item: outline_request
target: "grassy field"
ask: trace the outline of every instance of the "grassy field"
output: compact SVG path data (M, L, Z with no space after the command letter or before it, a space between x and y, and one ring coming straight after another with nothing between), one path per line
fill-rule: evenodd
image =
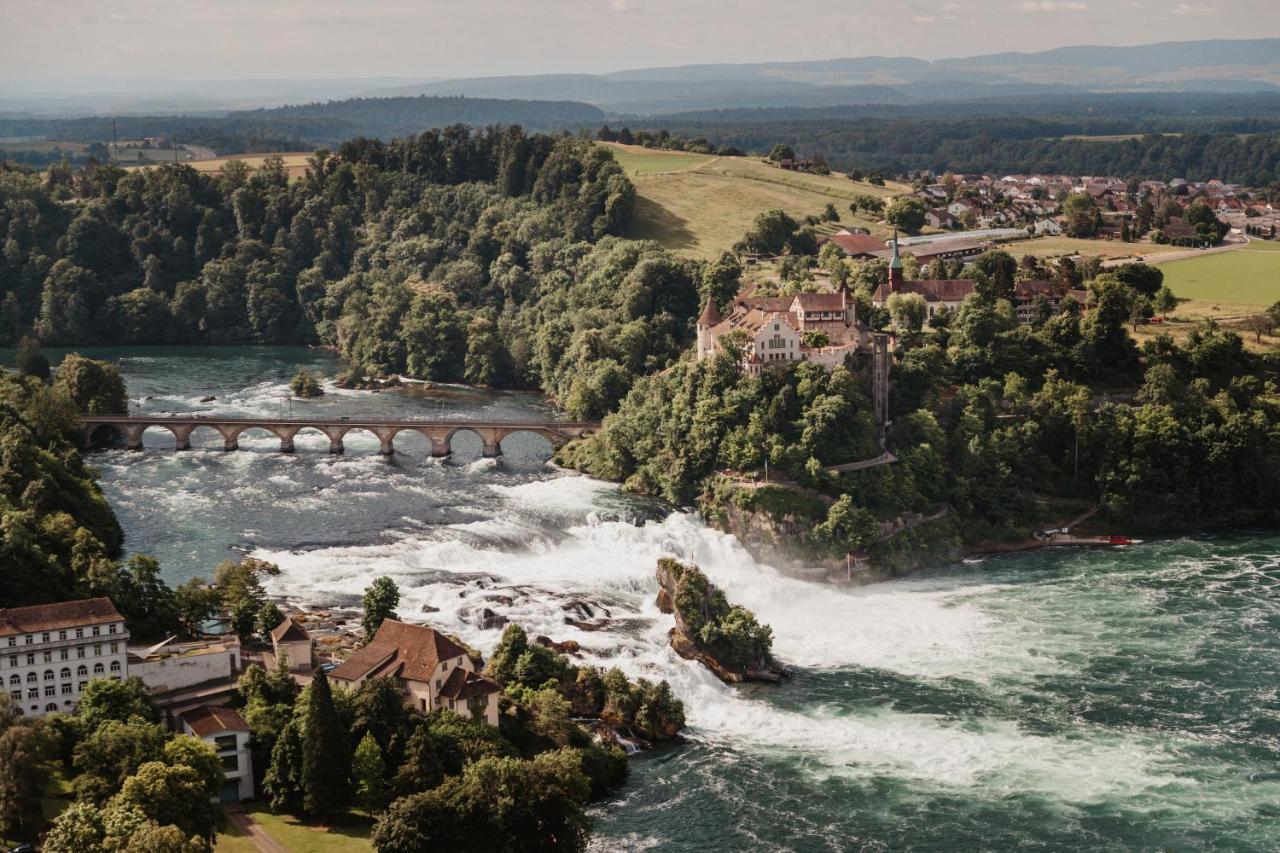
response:
M88 150L88 144L60 141L11 142L0 141L0 150L14 153L20 152L48 153L58 150L68 153L82 153Z
M1232 304L1239 306L1268 306L1280 300L1280 244L1274 243L1255 242L1235 250L1169 262L1160 266L1164 274L1166 283L1179 298L1208 302L1219 307Z
M1143 257L1147 258L1174 251L1181 251L1175 247L1145 243L1128 243L1119 241L1093 240L1064 237L1038 237L1033 239L1014 241L1005 244L1001 247L1017 258L1028 254L1043 258L1067 255L1081 255L1115 259Z
M191 167L200 172L213 173L220 173L227 162L238 159L255 169L261 166L265 159L271 154L247 154L245 155L221 157L188 163ZM309 153L290 152L279 154L283 159L290 178L299 178L305 173L308 158L313 155ZM137 168L146 168L146 166L138 166Z
M348 825L329 827L316 827L305 825L292 816L273 814L263 806L247 804L246 811L275 841L292 853L369 853L373 849L369 840L372 824L352 822ZM215 853L254 853L257 849L252 840L233 826L228 825L227 831L219 836Z
M888 236L888 230L869 218L852 216L847 205L856 193L886 197L906 192L909 188L896 184L880 187L852 182L842 175L821 176L784 171L753 158L712 156L650 150L638 147L608 144L638 189L637 217L628 236L640 239L653 239L673 250L692 257L713 258L740 240L758 213L778 207L796 218L820 214L829 202L841 213L841 224L865 227L880 236Z

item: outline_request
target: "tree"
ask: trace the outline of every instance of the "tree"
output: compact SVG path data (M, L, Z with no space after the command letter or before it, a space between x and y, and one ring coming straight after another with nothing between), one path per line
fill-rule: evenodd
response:
M1069 236L1080 238L1092 237L1096 233L1101 220L1101 216L1092 197L1085 193L1076 193L1068 196L1063 203L1063 213L1067 219L1066 229Z
M392 805L376 824L371 841L378 853L415 853L436 849L517 850L576 853L585 849L591 823L583 808L591 787L582 770L581 756L574 750L565 749L540 754L530 761L495 757L484 758L466 767L461 776L448 777L437 789L403 798Z
M352 767L352 775L355 782L357 796L362 808L372 814L380 811L385 807L389 791L386 775L386 767L380 747L370 731L366 733L355 750Z
M796 159L796 155L794 151L790 146L783 143L778 143L773 148L767 158L775 163L784 160L792 160Z
M34 840L44 820L40 799L46 785L46 774L42 766L47 754L45 741L37 725L21 716L6 694L0 697L0 778L0 837Z
M1178 299L1167 285L1163 285L1155 295L1153 302L1155 309L1162 314L1167 314L1176 310L1178 306Z
M735 255L729 252L722 252L717 259L707 264L703 271L699 292L699 300L703 305L709 300L713 301L719 309L724 309L736 296L739 290L742 273L742 265Z
M758 213L752 226L742 240L742 245L750 252L769 255L778 255L783 253L790 245L799 227L798 223L783 210L775 209Z
M302 745L298 722L291 720L281 730L271 751L270 762L263 780L263 790L273 811L280 813L301 813L303 806L302 781Z
M125 722L137 718L149 723L155 721L155 714L150 702L150 692L141 679L134 677L127 680L97 679L90 681L81 696L78 706L78 717L85 733L91 733L107 721Z
M18 372L26 376L33 376L43 381L47 381L51 375L51 369L48 360L40 350L39 342L35 338L25 335L20 342L15 358L15 366Z
M983 253L974 260L974 267L981 274L977 279L976 290L987 301L993 303L1001 299L1012 300L1014 293L1014 286L1018 268L1017 262L1009 253L999 250L991 250Z
M340 728L328 679L324 671L318 671L307 690L301 743L302 761L300 780L302 795L302 811L311 817L325 817L341 814L347 801L349 756L343 732Z
M268 600L258 576L262 574L276 574L280 570L275 565L253 558L246 558L238 562L224 561L215 568L214 585L217 592L221 611L235 632L245 638L257 630L264 603Z
M888 224L910 234L917 233L925 223L926 210L922 202L912 197L907 196L893 199L889 202L884 211L885 219Z
M395 609L400 601L400 593L397 586L391 578L383 576L375 579L365 591L363 599L363 611L362 622L365 632L366 641L372 640L384 620L398 618Z
M1245 318L1241 323L1242 328L1255 334L1255 339L1257 343L1261 343L1262 336L1271 334L1275 327L1273 319L1268 315L1264 313L1251 315Z
M901 330L912 332L920 332L927 315L927 303L922 295L914 293L895 293L890 295L887 305L890 314L896 326Z
M322 396L324 392L322 385L313 372L305 368L300 368L291 381L290 386L293 395L300 398L311 398Z
M127 722L108 720L91 732L75 747L73 765L79 772L74 782L74 789L80 797L99 804L104 802L119 790L120 786L143 764L161 759L166 734L163 729L136 717Z
M55 386L66 390L80 412L90 414L127 414L127 400L125 386L117 365L91 359L73 353L66 356L59 365L55 380Z
M1148 298L1156 296L1163 286L1164 280L1164 273L1157 267L1142 263L1126 263L1112 271L1116 278L1140 295Z
M112 804L136 807L148 818L162 826L171 825L178 827L184 834L205 838L213 836L223 822L224 814L216 800L217 788L210 790L208 782L197 770L184 764L167 764L159 762L150 762L142 765L124 782L119 794L112 799Z

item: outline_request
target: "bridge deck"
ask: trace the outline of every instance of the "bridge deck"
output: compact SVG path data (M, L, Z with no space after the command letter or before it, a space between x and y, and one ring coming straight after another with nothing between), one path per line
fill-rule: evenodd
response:
M514 421L461 419L451 420L404 418L357 418L347 417L302 419L298 418L227 416L196 414L165 414L151 415L130 415L88 414L80 416L82 423L98 425L107 424L131 425L194 424L212 426L216 424L242 425L362 427L453 428L462 427L503 429L599 429L600 422L552 421Z

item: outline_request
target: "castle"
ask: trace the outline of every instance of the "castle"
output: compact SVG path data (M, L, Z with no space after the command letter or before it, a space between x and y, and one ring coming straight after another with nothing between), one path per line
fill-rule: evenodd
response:
M814 362L830 370L844 363L845 357L868 344L871 332L857 317L854 301L845 287L834 293L805 293L787 297L740 297L735 300L727 317L721 315L714 302L709 299L697 323L697 360L704 360L715 354L724 335L742 331L746 336L746 345L743 350L744 368L750 375L759 376L766 367L798 362Z

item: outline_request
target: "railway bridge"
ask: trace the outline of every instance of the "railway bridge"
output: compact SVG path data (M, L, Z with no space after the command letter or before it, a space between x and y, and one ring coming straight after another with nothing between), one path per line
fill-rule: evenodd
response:
M206 427L220 433L225 451L239 450L239 437L248 430L261 429L274 434L280 441L279 452L294 452L294 438L305 429L316 430L329 438L329 453L343 453L344 437L354 431L365 431L377 437L382 455L393 455L396 435L407 431L420 433L431 442L431 456L444 457L451 455L453 438L460 432L471 432L481 439L484 457L495 458L502 455L501 442L518 431L543 436L555 449L574 439L596 432L600 427L599 422L561 422L473 421L469 420L435 421L412 419L377 419L350 417L323 419L225 417L210 415L110 415L90 414L81 416L84 447L93 447L108 432L123 436L129 449L143 450L143 434L152 427L167 430L174 436L176 450L190 450L192 433Z

